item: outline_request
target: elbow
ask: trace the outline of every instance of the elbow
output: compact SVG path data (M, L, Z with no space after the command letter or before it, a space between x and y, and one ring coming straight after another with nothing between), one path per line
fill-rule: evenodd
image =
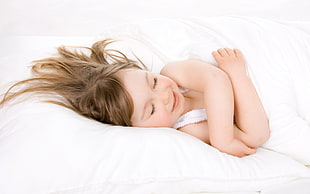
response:
M270 132L269 128L267 129L265 129L263 134L260 135L257 139L257 144L256 148L257 147L261 146L269 140L270 136Z
M261 131L260 135L259 136L259 144L262 145L269 140L270 136L270 129L268 119L267 119L265 123L264 121L265 125L262 125L260 129Z
M264 127L261 127L257 130L259 130L258 133L255 133L251 135L249 135L250 137L249 136L249 141L248 145L254 148L262 146L264 144L269 140L270 136L270 129L268 125Z
M267 125L264 130L264 135L263 133L261 140L262 138L261 142L261 146L262 145L269 140L270 136L270 130L269 125Z

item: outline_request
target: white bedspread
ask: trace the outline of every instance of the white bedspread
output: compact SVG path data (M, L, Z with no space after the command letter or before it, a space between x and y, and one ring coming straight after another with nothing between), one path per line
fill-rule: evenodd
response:
M242 50L247 61L249 74L255 85L263 103L270 120L271 133L271 137L264 147L286 154L300 161L305 164L310 164L310 120L310 22L288 23L266 20L258 18L228 17L216 17L212 18L195 18L180 20L165 20L157 19L150 21L139 22L128 25L126 31L119 28L114 28L105 36L117 38L128 37L131 39L135 39L141 42L157 54L160 59L165 63L169 61L178 60L186 58L196 58L214 63L210 53L215 50L221 47L225 47L238 48ZM155 72L162 67L161 65L156 65Z

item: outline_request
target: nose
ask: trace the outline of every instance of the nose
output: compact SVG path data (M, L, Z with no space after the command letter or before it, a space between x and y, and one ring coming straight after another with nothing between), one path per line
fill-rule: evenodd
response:
M155 98L165 105L167 105L169 103L170 99L170 95L169 90L165 89L167 90L156 91L155 94Z
M156 99L157 100L164 105L169 105L169 104L173 97L171 82L170 80L165 77L161 76L158 76L157 86L154 91L155 96L154 96Z

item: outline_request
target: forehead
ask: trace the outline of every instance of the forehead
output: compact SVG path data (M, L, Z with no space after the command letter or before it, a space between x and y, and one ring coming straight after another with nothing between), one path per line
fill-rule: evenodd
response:
M147 75L148 75L148 71L137 69L129 69L125 70L122 70L118 73L126 89L130 95L134 104L134 110L132 118L132 122L135 123L135 121L140 120L141 120L145 106L146 105L149 98L149 83Z
M126 70L121 70L119 73L119 75L125 87L129 90L133 90L138 89L137 86L141 86L146 84L145 82L147 81L147 77L146 77L148 72L144 70L136 69L124 69Z

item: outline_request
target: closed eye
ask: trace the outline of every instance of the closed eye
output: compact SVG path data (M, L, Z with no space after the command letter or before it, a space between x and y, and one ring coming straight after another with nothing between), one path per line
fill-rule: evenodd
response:
M155 112L155 107L153 103L152 106L151 114L152 116Z
M157 84L157 80L158 81L156 77L154 77L153 86L153 88L154 90Z

